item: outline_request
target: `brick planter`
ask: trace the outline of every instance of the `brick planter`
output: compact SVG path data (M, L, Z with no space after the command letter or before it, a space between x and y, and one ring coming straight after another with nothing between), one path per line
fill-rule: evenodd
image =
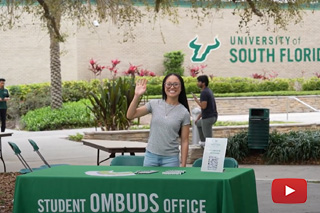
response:
M129 141L136 141L147 142L149 134L149 130L124 130L122 131L106 131L102 132L97 131L93 132L85 132L84 139L110 140ZM270 126L270 132L274 131L283 132L295 131L304 130L320 130L320 124L274 124ZM214 137L221 138L227 138L236 134L242 131L246 131L248 128L247 124L242 126L235 126L217 127L213 127L213 133ZM187 163L190 164L196 159L202 157L203 150L200 146L191 144L192 142L192 131L190 131L190 142L188 158Z

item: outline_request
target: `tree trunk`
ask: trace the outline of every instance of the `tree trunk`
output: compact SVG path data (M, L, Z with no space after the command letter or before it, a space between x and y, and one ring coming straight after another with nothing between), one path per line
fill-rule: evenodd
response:
M62 107L62 86L61 71L60 50L60 43L56 38L55 34L51 31L49 29L50 33L50 60L51 80L51 108L53 109L57 109Z
M50 38L50 59L51 93L51 109L58 109L62 107L62 84L61 71L60 48L60 42L63 40L60 34L61 18L61 10L60 6L56 6L60 4L57 0L48 0L46 1L40 0L38 1L44 9L44 16L47 21L47 25Z

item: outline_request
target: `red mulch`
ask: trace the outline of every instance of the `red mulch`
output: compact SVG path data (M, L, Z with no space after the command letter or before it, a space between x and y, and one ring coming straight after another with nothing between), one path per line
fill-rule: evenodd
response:
M13 199L14 191L16 176L20 175L20 173L0 173L0 212L3 213L11 213L13 209Z

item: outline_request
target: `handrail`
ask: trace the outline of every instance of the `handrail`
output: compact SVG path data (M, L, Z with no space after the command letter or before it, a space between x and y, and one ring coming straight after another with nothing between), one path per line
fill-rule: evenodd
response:
M289 96L287 100L289 99L293 99L297 101L307 107L316 112L320 112L320 110L317 109L306 103L294 96ZM288 115L289 111L288 113L289 105L287 101L287 121L288 119Z
M320 110L317 109L304 102L297 98L298 97L290 96L292 97L288 97L295 100L301 103L307 107L313 110L314 111L319 112Z

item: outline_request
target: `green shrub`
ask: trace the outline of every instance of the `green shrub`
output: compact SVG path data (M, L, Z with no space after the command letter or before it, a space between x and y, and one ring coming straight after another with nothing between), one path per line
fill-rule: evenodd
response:
M320 89L320 81L316 78L312 78L306 81L302 78L296 79L279 79L281 78L263 81L251 78L233 77L214 77L210 79L209 88L216 94L234 93L228 96L244 96L238 93L256 92L261 93L260 96L265 94L260 92L270 92L303 90L308 91ZM11 98L17 100L17 109L33 109L33 106L39 106L40 107L44 106L50 98L50 85L46 82L41 84L36 84L12 86L8 86ZM99 86L102 82L96 79L89 82L85 81L65 81L62 85L62 90L63 102L76 101L88 98L88 93L91 92L97 94ZM144 78L148 79L148 95L161 95L161 87L164 76L148 77L138 77L137 75L136 79ZM197 79L190 76L183 76L187 93L199 91L196 85L197 83ZM32 97L39 97L40 103L35 103L31 106L27 106L33 102L38 102L37 98L33 98L28 104L28 100L32 99ZM102 79L103 85L105 85L111 80L107 79ZM19 101L26 102L26 106L20 106ZM286 95L286 92L281 92L276 95ZM301 94L293 92L289 95ZM25 113L23 112L17 113L22 115ZM310 94L308 93L300 93L303 94ZM274 95L272 92L270 95Z
M292 131L288 133L280 133L276 131L270 133L268 146L264 154L265 161L271 164L292 163L303 162L313 160L320 160L320 131ZM232 157L239 161L243 160L243 159L249 155L248 140L248 134L247 130L242 132L238 133L228 139L227 149L226 156Z
M249 153L248 142L248 133L247 131L243 131L239 133L238 133L233 136L228 138L227 148L226 152L226 156L235 158L238 161L240 161L247 157Z
M285 81L263 81L257 85L257 91L287 91L289 87L289 83Z
M229 92L252 92L257 90L257 85L255 84L251 84L244 82L235 82L231 84L232 88L231 86L231 91Z
M215 93L227 93L231 91L232 90L232 86L231 83L219 82L217 82L214 84L209 83L208 87Z
M197 78L196 77L188 76L184 76L182 77L186 86L188 84L190 83L194 83L197 84Z
M39 87L28 87L30 88L28 89L33 88L32 91L22 95L22 93L18 92L21 89L26 86L24 86L18 87L20 86L13 87L14 95L10 94L10 100L8 103L8 119L11 120L15 120L20 119L21 116L25 115L28 111L37 109L42 107L49 106L51 101L50 94L50 87L47 85L42 85Z
M200 93L200 89L197 85L197 84L192 82L192 83L187 84L185 85L186 93L186 94L190 94L191 92L194 93Z
M63 102L79 101L80 100L84 98L88 93L90 89L90 85L88 82L84 81L64 81L62 85L62 94Z
M184 73L184 69L182 65L184 61L184 56L186 55L181 52L183 51L172 51L174 52L169 52L164 54L164 58L165 58L163 63L165 68L164 75L171 73L180 74L178 75L183 76Z
M253 92L257 90L257 85L258 81L255 80L250 78L232 77L225 78L219 77L215 77L211 79L209 83L209 88L216 93L230 93L235 92L233 93L246 92Z
M11 97L12 96L13 96L22 101L26 100L28 94L33 94L33 96L38 95L50 95L50 87L49 83L37 83L39 84L20 85L9 86L8 89Z
M9 86L7 87L9 91L11 97L12 96L16 96L20 98L21 97L27 93L28 92L23 90L21 85L12 85L14 86Z
M276 90L274 91L288 91L290 89L289 80L287 79L282 79L278 78L280 79L273 79L272 82L274 82L276 85Z
M274 131L269 135L269 139L267 151L264 155L268 162L271 163L283 162L287 162L289 159L287 152L287 149L283 149L283 147L282 147L286 140L286 139L285 135Z
M305 81L302 85L302 87L303 91L307 91L320 90L320 79L316 77L312 77L314 78L310 78L310 79Z
M97 87L100 83L100 81L95 79L96 80L91 80L90 82L84 81L64 81L62 84L62 92L63 102L76 101L86 98L89 91L93 91L95 92L97 91ZM50 96L50 88L51 88L49 83L37 83L39 84L20 85L16 85L10 86L8 87L10 94L10 96L15 97L20 100L22 101L26 100L28 95L31 96L39 96L37 95L43 96L45 95ZM104 82L109 80L106 79L102 80L104 81Z
M164 76L158 76L154 77L148 76L144 76L146 77L136 77L136 81L137 80L141 78L147 79L148 81L148 85L162 85L162 82L164 78Z
M7 87L9 88L10 95L11 100L8 103L8 119L18 119L29 111L33 110L47 106L50 106L51 100L51 96L50 85L47 83L43 83L39 84L21 85ZM77 101L88 98L88 91L96 92L99 84L100 84L100 80L93 80L89 82L83 81L67 81L63 82L62 87L62 92L63 102Z
M269 163L281 163L300 162L317 159L320 159L320 131L290 131L292 132L282 134L277 132L271 132L269 139L269 144L265 155Z
M134 78L123 77L125 78L118 78L114 80L106 82L105 86L99 85L99 92L96 94L92 92L89 93L89 98L91 105L88 105L89 110L94 114L96 124L101 127L102 130L119 130L128 129L130 125L130 121L126 117L127 110L134 96L135 86L134 82Z
M46 107L30 111L26 115L21 118L23 124L26 130L32 131L53 130L60 129L64 129L84 127L90 127L94 126L94 120L92 116L88 115L87 108L84 101L80 101L78 102L64 103L61 109L52 110L50 107Z
M243 82L249 84L254 84L260 82L260 80L252 79L254 78L240 77L212 77L211 80L211 82L215 83L217 82L221 82L236 83Z
M158 85L147 84L147 94L150 95L157 95L162 94L162 84Z

